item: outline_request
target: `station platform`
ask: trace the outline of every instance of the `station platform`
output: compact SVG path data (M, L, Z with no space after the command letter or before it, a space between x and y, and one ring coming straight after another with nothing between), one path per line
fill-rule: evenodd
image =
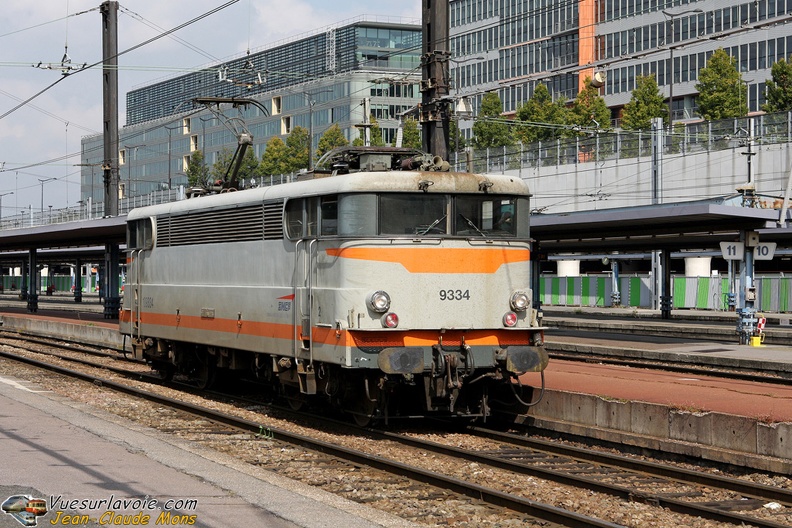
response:
M592 359L589 363L552 358L545 374L545 396L527 415L525 422L560 434L617 439L623 444L787 474L792 471L792 383L792 330L788 325L788 314L763 314L767 319L766 333L774 337L773 343L759 346L739 345L735 331L737 317L736 313L687 310L672 311L671 320L660 319L660 311L612 308L543 307L546 348L585 355L658 361L694 366L747 369L756 373L786 379L785 383L745 381L705 375L678 373L607 364ZM536 387L536 375L527 374L522 381Z
M413 527L413 523L239 461L215 451L197 446L47 392L28 382L2 374L0 382L0 450L3 460L0 470L0 502L18 494L46 500L48 512L36 519L39 526L62 525L99 526L104 525L176 525L214 528L375 527ZM0 511L0 527L17 527L21 524L9 514Z

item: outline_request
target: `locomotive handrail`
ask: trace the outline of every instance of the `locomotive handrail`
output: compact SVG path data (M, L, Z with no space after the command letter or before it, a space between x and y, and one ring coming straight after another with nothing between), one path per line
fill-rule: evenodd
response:
M300 329L302 322L302 315L301 298L299 294L298 275L298 269L300 252L299 248L305 241L304 239L300 239L295 242L295 257L293 269L293 293L294 297L293 322L293 335L294 339L293 352L296 359L301 348Z
M132 250L132 260L135 264L135 281L133 285L134 290L132 294L132 298L135 305L135 317L132 323L135 328L137 338L141 339L142 335L142 331L140 323L141 315L141 303L140 301L141 297L140 292L141 288L140 271L140 257L142 250Z
M308 302L308 334L309 340L308 344L309 356L309 363L312 368L313 366L313 348L312 344L313 340L313 312L312 308L313 294L313 273L315 269L313 257L313 253L314 247L318 240L314 238L309 243L307 250L307 264L308 268L307 273L308 286L307 284Z

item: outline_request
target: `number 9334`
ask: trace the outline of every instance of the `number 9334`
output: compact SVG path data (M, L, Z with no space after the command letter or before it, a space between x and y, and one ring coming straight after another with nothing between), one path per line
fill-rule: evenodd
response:
M470 294L469 290L451 289L443 289L439 291L439 299L442 301L455 301L470 300Z

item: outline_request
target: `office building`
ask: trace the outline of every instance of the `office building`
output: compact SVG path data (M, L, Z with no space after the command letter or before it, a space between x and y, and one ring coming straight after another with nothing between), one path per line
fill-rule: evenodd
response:
M765 81L771 77L769 68L778 60L792 55L792 33L788 24L792 18L792 0L450 0L453 94L473 96L474 108L478 108L483 92L498 90L506 113L513 112L530 97L537 83L545 83L555 100L572 101L588 77L602 82L601 92L612 111L614 124L618 124L619 110L629 101L638 76L653 74L663 94L672 101L674 121L697 119L696 104L698 73L714 50L722 47L734 59L746 86L749 112L759 112L764 101Z
M357 138L360 132L356 126L364 121L362 101L368 97L372 114L378 121L386 142L395 139L400 114L420 102L419 82L420 78L421 31L419 21L366 16L263 47L222 63L146 85L126 94L126 125L120 131L119 176L123 197L141 196L160 190L169 190L185 184L187 161L195 150L203 150L207 164L212 165L224 150L235 151L238 132L245 129L253 135L253 153L260 159L268 140L275 135L284 139L297 125L313 132L314 150L322 134L333 124L338 124L349 141ZM83 200L100 201L104 199L102 180L102 135L83 138L81 182ZM236 109L224 104L224 118L220 119L192 99L207 97L253 98L258 104Z

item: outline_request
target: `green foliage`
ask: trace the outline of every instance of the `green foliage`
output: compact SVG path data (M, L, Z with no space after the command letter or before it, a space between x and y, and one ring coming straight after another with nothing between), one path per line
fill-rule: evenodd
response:
M338 124L334 124L329 128L327 129L318 142L317 155L317 159L324 155L326 153L334 148L348 145L349 143L345 137Z
M269 174L281 174L295 172L301 169L307 169L309 164L310 141L308 129L299 126L295 126L287 137L285 144L288 150L286 162L287 166L287 170Z
M370 131L370 146L385 146L385 142L382 137L382 132L377 120L372 114L369 119L371 124ZM364 146L366 140L361 136L353 140L352 145L357 146ZM361 129L361 134L365 133Z
M497 93L493 92L488 92L483 97L481 103L481 107L478 118L473 126L473 142L476 148L482 149L491 148L497 148L514 144L514 138L512 133L511 126L507 123L490 120L491 119L500 119L503 109L501 100Z
M226 177L230 178L231 174L234 152L229 149L224 148L219 154L216 162L214 163L210 172L213 180L217 180L226 181ZM237 176L237 180L248 179L254 176L258 165L258 161L254 155L252 146L249 146L246 150L244 157Z
M210 172L213 181L220 181L224 180L232 160L233 152L227 148L223 148L221 152L218 153L216 161L212 166Z
M599 128L601 130L606 130L610 128L610 111L607 106L604 99L599 95L599 90L590 85L591 79L587 77L585 80L585 89L578 93L575 101L567 114L569 124L578 126L583 129ZM589 132L580 132L581 135Z
M718 48L712 55L707 62L706 66L699 71L699 81L695 86L699 93L698 100L698 112L705 120L718 120L745 116L748 112L747 105L747 88L742 80L742 76L736 67L736 60L728 55L722 48Z
M417 120L411 117L406 119L403 125L403 131L402 146L407 148L420 149L422 148L422 143L421 132L418 126Z
M765 112L771 113L780 112L786 112L792 110L792 56L790 56L790 62L782 58L771 67L771 79L766 80L766 102L762 108Z
M653 75L639 76L636 81L636 87L632 93L630 102L625 105L621 121L622 128L629 130L650 130L652 119L661 117L668 123L668 108Z
M449 143L450 141L449 150L451 152L461 152L465 150L466 146L466 141L458 126L456 119L449 122ZM419 144L418 149L422 148L422 144Z
M381 128L378 123L377 119L373 115L369 117L372 124L371 131L371 146L385 146L386 144L382 136L382 132Z
M260 179L267 179L274 175L286 174L292 172L292 166L290 150L288 146L278 136L274 136L267 142L265 151L259 164L256 173L256 177Z
M518 126L514 132L516 139L525 144L556 139L562 135L563 127L554 125L564 125L566 121L566 109L561 101L553 102L549 91L544 84L537 84L532 97L517 109L516 116L519 121L532 124Z
M186 171L185 172L188 178L188 185L192 187L198 187L207 188L210 181L210 172L209 168L206 164L203 152L200 150L196 150L191 154Z

